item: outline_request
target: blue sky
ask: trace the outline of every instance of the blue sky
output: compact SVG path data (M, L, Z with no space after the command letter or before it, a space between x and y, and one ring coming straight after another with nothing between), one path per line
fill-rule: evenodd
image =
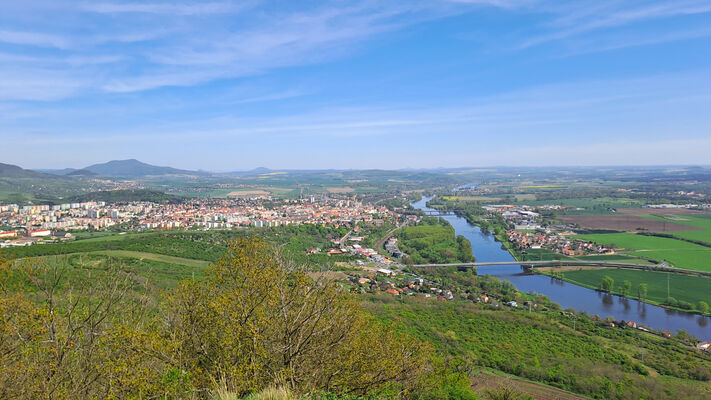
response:
M711 164L711 3L707 0L648 1L444 0L420 1L243 1L161 2L31 0L4 3L0 23L0 161L29 168L80 167L113 159L135 158L154 164L221 171L267 166L271 168L381 168L528 165L576 165Z

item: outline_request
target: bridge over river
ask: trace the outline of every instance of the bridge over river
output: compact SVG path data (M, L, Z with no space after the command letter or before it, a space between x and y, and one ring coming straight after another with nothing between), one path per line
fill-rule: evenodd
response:
M484 262L462 263L436 264L416 264L411 266L418 268L443 267L474 268L480 266L502 266L519 265L523 267L533 268L538 267L552 267L575 266L586 267L609 268L619 268L634 269L683 274L690 275L711 276L711 272L677 268L666 265L662 265L631 263L603 261L560 260L547 260L543 261L500 261Z
M422 212L427 216L450 216L455 215L458 210L451 210L443 211L432 209L430 210L419 210Z

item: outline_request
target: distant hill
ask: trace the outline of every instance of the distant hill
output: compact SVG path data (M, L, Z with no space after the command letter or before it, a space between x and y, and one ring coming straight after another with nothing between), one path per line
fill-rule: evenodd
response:
M269 173L274 171L265 167L258 167L251 170L241 171L234 171L226 172L223 174L232 175L257 175Z
M73 172L77 171L77 169L73 168L65 168L63 169L37 169L33 171L49 174L56 175L67 175Z
M73 170L67 173L66 176L94 176L98 175L97 173L86 169L82 169L78 170Z
M70 197L62 200L65 202L75 202L98 201L103 201L109 203L141 201L148 201L158 203L179 203L183 198L158 191L150 190L137 189L135 190L125 190L103 191L98 191Z
M30 170L27 170L15 165L7 164L0 163L0 177L17 178L56 178L56 176Z
M271 169L264 167L258 167L253 169L244 171L233 171L222 173L228 175L240 175L244 176L255 175L260 175L278 172L280 173L297 174L314 174L323 173L340 172L344 170L326 169L315 169L311 170L291 169Z
M115 160L100 164L95 164L72 173L73 175L82 174L86 174L86 171L102 176L113 177L135 178L154 175L186 174L193 175L204 175L205 173L194 171L184 170L168 167L156 166L144 163L134 159L127 160Z

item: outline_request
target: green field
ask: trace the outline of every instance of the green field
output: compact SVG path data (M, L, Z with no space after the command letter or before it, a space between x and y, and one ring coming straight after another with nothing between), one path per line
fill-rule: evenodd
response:
M614 279L615 285L614 293L618 293L619 286L626 280L632 282L632 288L628 296L636 299L638 285L645 282L648 286L647 300L661 304L667 300L667 278L669 282L669 295L677 300L688 302L695 305L701 300L711 304L711 278L698 277L676 274L669 274L661 272L645 271L637 270L604 268L606 269L584 269L576 271L569 271L561 272L563 279L584 286L595 288L599 286L604 276L609 276Z
M517 203L534 206L551 205L558 205L570 207L577 207L589 209L598 209L605 210L608 208L632 208L639 207L645 204L644 201L638 199L622 198L601 197L599 198L571 198L544 200L531 200L521 201Z
M602 244L613 246L620 249L624 249L624 253L634 256L652 259L659 261L667 261L677 267L681 268L705 271L711 271L711 248L675 239L640 235L629 233L617 233L613 234L574 235L575 238L591 241Z
M585 261L602 261L621 262L625 262L643 264L648 264L652 265L653 263L647 260L631 256L620 254L614 254L610 255L591 255L575 257L570 259Z
M661 216L643 215L643 217L662 221L671 222L683 225L696 227L703 230L691 231L672 232L673 235L678 237L705 242L711 244L711 215L688 215L680 214L682 215Z

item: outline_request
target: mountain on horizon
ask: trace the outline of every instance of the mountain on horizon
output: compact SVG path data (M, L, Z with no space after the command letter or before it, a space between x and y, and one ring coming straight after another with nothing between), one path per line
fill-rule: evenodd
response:
M151 165L134 159L126 160L113 160L105 163L95 164L73 172L72 175L81 175L94 174L102 176L113 177L136 178L145 176L178 174L183 175L204 175L205 173L194 171L185 170L168 167Z

